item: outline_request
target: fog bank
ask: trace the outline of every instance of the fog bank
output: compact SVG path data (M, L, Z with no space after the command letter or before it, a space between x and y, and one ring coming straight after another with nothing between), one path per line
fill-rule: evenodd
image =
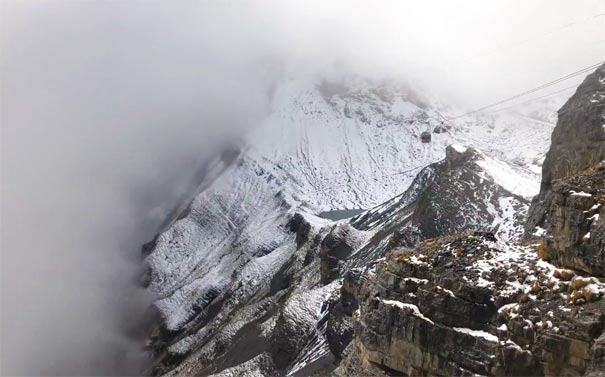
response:
M146 362L142 347L144 317L150 298L135 285L139 272L140 245L150 239L178 199L192 188L191 178L207 155L261 120L268 110L270 88L285 77L316 79L354 73L372 78L404 80L472 108L533 87L605 59L605 4L600 0L481 1L232 1L3 1L0 21L1 229L0 373L8 375L89 375L138 374Z

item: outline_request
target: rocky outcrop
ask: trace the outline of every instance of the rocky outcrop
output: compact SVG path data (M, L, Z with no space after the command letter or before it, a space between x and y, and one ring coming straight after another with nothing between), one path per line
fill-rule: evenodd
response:
M585 171L579 175L555 181L548 195L547 205L548 221L544 224L545 228L532 234L544 236L544 257L558 264L599 276L605 276L605 165L600 164Z
M352 220L352 225L359 229L374 232L372 238L356 256L355 266L359 266L383 256L386 250L399 246L413 247L421 240L468 231L490 231L505 239L512 240L522 235L527 212L534 187L532 182L502 163L487 156L479 150L456 145L451 145L446 148L446 156L444 160L427 167L420 172L408 190L401 195L358 216ZM502 180L503 175L512 181Z
M552 143L544 161L541 190L539 195L532 202L526 227L527 238L540 237L544 239L546 256L558 264L600 276L605 276L604 234L605 224L603 191L605 187L604 175L605 143L605 64L585 79L576 92L559 111L559 119L552 135Z
M560 279L555 267L539 259L532 248L498 245L491 234L476 234L469 236L426 241L414 249L396 249L383 261L365 272L355 293L360 306L354 315L355 335L348 361L343 362L337 373L343 375L356 375L350 365L368 369L369 374L379 369L389 374L426 375L579 375L598 368L602 360L601 341L596 340L605 327L604 285L594 278L577 278L571 282ZM572 300L582 290L590 293L589 301L580 306Z
M321 278L322 283L327 284L341 276L341 266L356 249L359 248L366 237L363 233L354 228L348 224L337 224L332 229L322 241L319 255L321 262L320 266Z

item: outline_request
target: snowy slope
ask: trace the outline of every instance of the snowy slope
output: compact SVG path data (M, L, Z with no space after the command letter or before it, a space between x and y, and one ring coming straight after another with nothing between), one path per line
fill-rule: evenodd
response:
M476 147L493 157L515 163L519 172L537 180L537 172L531 170L532 163L542 157L546 150L553 124L510 113L468 116L450 121L444 120L460 112L411 95L402 88L394 86L373 88L369 83L356 81L332 91L321 89L328 84L312 86L291 81L278 88L275 95L274 110L267 120L250 135L248 156L258 162L267 172L289 176L287 184L289 191L299 193L307 201L323 210L346 208L368 208L399 194L407 188L421 167L445 158L445 146L455 143ZM431 144L422 144L419 139L421 132L440 127L442 123L450 129L441 134L433 133Z

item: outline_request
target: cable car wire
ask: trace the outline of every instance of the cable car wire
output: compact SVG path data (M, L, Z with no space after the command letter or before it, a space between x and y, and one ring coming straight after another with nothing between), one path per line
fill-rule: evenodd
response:
M506 110L530 103L546 98L550 97L563 92L567 91L571 89L575 89L579 86L573 85L548 94L543 96L538 97L519 103L509 106L491 111L488 113L495 113Z
M443 159L430 162L430 163L424 165L420 165L409 169L397 172L386 174L385 175L373 176L367 177L367 179L372 179L376 180L376 179L388 177L398 175L409 173L418 169L423 169L433 164L445 161L445 157ZM352 183L353 182L349 182L335 186L333 187L337 188L351 185Z
M605 61L600 62L592 65L546 83L536 87L504 99L465 113L448 119L451 120L459 118L485 110L527 95L538 91L554 85L569 79L576 76L580 75L592 70L605 63Z

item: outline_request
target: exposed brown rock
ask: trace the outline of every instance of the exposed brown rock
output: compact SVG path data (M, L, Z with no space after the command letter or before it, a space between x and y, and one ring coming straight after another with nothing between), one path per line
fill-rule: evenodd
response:
M384 261L377 264L375 270L367 270L359 280L366 282L353 291L359 302L359 310L354 314L355 334L352 355L362 367L416 375L582 375L603 360L597 339L605 328L605 301L602 297L605 287L594 278L577 278L584 284L573 292L591 288L596 299L581 306L572 305L553 285L549 289L546 282L560 280L553 276L554 266L539 260L531 248L498 249L494 243L477 235L426 242L415 249L402 249L394 252ZM347 375L348 360L337 371ZM517 277L512 284L510 276Z
M577 176L555 181L547 196L545 222L541 225L545 228L544 241L548 259L559 265L579 270L598 276L605 276L605 169L597 165L586 170Z

